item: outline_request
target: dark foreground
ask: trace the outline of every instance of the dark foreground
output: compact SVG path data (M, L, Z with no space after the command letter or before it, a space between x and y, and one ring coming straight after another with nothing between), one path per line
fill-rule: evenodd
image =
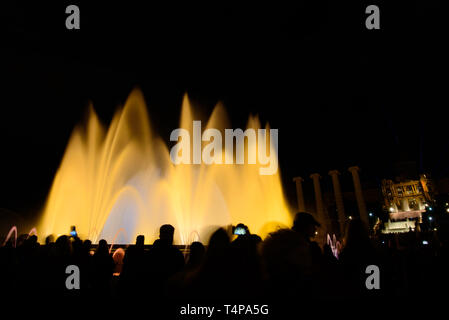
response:
M62 236L55 241L40 245L35 237L30 237L14 247L11 241L0 249L0 282L5 304L10 300L25 306L35 303L51 306L67 306L73 310L97 310L120 312L143 310L146 314L159 315L156 319L176 318L181 319L229 319L233 318L250 319L289 318L311 312L318 317L353 314L409 314L421 311L431 314L435 308L443 307L448 286L449 254L448 242L442 231L426 235L426 241L421 240L424 234L410 233L397 236L369 237L362 225L356 220L349 226L343 249L337 259L328 245L321 248L308 234L307 228L282 229L272 234L263 241L255 235L240 236L232 241L225 229L219 229L211 236L207 248L198 242L192 243L185 255L172 243L172 237L161 229L161 238L149 248L143 245L143 237L138 237L136 244L112 253L104 240L99 243L94 252L89 241Z

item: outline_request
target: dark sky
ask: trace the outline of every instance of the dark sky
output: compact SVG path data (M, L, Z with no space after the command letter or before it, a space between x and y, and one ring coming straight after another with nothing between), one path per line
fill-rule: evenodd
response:
M345 171L347 167L357 164L362 168L363 179L374 180L392 176L395 161L415 161L419 170L432 172L436 176L447 175L448 153L447 104L447 34L443 27L446 21L440 0L375 2L310 0L284 5L272 3L243 6L225 3L210 5L185 3L162 7L144 4L150 1L110 3L72 2L2 4L1 21L2 29L0 146L0 207L26 212L42 206L74 125L82 121L88 102L92 101L101 119L108 123L117 105L123 103L131 90L137 86L143 90L155 130L168 142L171 130L177 128L182 97L186 91L206 115L219 100L224 102L234 128L243 128L251 112L279 130L280 168L288 196L294 199L293 177L319 172L325 177L330 169ZM78 3L81 11L81 30L65 29L65 6ZM368 4L379 4L381 15L381 30L367 30L365 9Z

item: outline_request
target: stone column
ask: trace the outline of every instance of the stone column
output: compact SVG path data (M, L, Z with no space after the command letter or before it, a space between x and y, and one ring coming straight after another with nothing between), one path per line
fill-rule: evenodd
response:
M409 203L408 202L408 198L404 198L402 201L402 205L403 211L410 211Z
M326 221L324 220L324 216L323 201L322 196L319 179L321 178L319 174L315 173L310 175L310 178L312 178L314 187L316 206L317 219L324 228L325 226Z
M359 211L360 219L365 223L368 228L369 226L369 220L363 195L362 189L358 172L360 168L356 166L353 166L347 169L349 170L347 171L351 172L353 179L354 186L356 198Z
M334 193L336 204L339 223L340 229L340 235L344 235L346 218L344 208L344 204L342 195L341 188L338 177L340 174L338 170L332 170L327 173L331 176L333 185Z
M305 212L305 204L303 192L302 183L304 180L303 181L302 177L296 177L292 179L296 184L297 201L298 205L298 211L303 212Z

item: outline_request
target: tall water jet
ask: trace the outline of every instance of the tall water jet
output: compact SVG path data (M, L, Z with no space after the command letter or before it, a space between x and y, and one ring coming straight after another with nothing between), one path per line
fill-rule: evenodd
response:
M279 172L273 175L259 175L260 164L223 165L219 164L187 164L173 165L167 145L152 132L143 97L139 90L133 90L124 107L116 112L107 131L101 124L90 106L87 124L75 127L58 170L54 179L38 229L42 237L51 234L66 234L70 226L76 225L79 235L95 242L103 238L110 242L122 227L125 231L121 235L120 242L132 243L138 234L145 234L147 244L157 238L159 225L170 223L176 228L175 242L186 244L194 233L204 242L215 227L242 222L250 227L251 231L263 236L279 227L291 225L291 214L283 193ZM205 128L215 128L222 131L226 128L227 120L225 109L217 104ZM181 127L191 132L194 118L188 98L184 96L181 117ZM247 127L260 128L258 118L250 117ZM246 151L257 150L257 143L246 142ZM223 159L229 151L223 148Z

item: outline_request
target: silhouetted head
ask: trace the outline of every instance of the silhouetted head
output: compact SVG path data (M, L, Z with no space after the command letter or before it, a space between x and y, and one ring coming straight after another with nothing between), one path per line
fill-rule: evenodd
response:
M190 246L190 250L188 258L187 263L190 267L195 267L199 265L202 261L204 257L205 253L205 249L204 245L200 242L193 242Z
M107 254L109 253L108 249L108 245L106 240L105 239L101 239L99 242L96 252L96 254Z
M171 244L173 243L173 239L174 233L175 228L171 225L169 224L165 224L160 227L160 240L161 240L166 243Z
M145 239L144 235L138 235L136 238L136 246L143 247L144 245L144 241Z
M313 238L315 235L317 227L320 227L320 225L311 214L304 212L298 212L295 217L292 229L293 230L302 234L304 234L307 239Z
M78 253L83 248L83 244L82 240L79 237L70 238L72 239L72 246L74 250L74 251Z
M58 256L63 256L70 255L72 250L70 241L69 240L68 236L64 235L58 237L55 243L55 251Z
M37 244L38 238L36 235L33 235L28 238L28 239L30 243L34 245Z
M263 242L261 248L261 254L267 271L270 276L277 277L291 277L293 274L310 269L311 263L311 255L308 243L304 237L298 236L298 233L290 229L281 229L269 234Z
M54 236L55 235L51 234L47 236L45 240L45 245L49 245L50 243L54 243Z
M211 235L208 246L208 253L216 251L222 251L228 248L230 244L230 239L227 232L222 228L220 228L217 230Z
M90 240L86 239L83 243L83 249L88 252L90 251L92 243Z

